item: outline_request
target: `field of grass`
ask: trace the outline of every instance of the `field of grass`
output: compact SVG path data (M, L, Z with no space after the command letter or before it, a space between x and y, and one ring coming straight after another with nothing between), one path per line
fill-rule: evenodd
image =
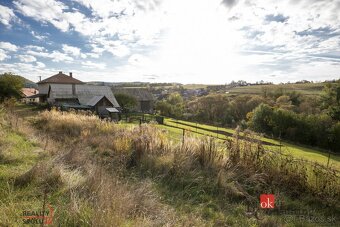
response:
M198 135L202 134L222 139L226 139L235 133L235 130L226 128L212 126L210 125L195 123L187 121L171 119L172 118L165 118L165 124L173 127L173 128L164 126L171 132L171 136L181 139L183 133L183 129L187 130L187 132L197 133ZM290 154L297 158L302 158L311 161L319 162L320 164L327 165L328 161L328 152L319 150L293 144L286 142L281 142L282 148L281 147L281 151L287 154ZM281 143L279 141L272 139L261 137L261 142L272 144L277 146L266 145L266 148L274 150L279 150L278 145ZM329 166L334 168L340 171L340 156L331 154L329 162ZM241 131L240 136L244 135ZM217 132L211 132L213 131L219 131Z
M159 128L168 130L169 136L177 141L181 141L183 133L183 129L187 130L186 134L187 133L191 133L201 137L202 134L225 139L230 138L230 134L231 135L235 133L234 129L219 127L212 126L210 125L197 123L169 118L165 118L164 124L175 127L169 127L161 125L157 126ZM302 158L311 161L315 161L325 165L327 165L328 161L328 155L327 151L317 149L294 144L283 141L281 143L283 152L290 154L297 158ZM36 115L38 110L35 106L19 105L16 109L16 113L22 117L26 117L30 118ZM340 156L331 154L330 157L329 166L334 168L340 171ZM261 137L261 141L278 145L280 144L280 141L274 140L269 138ZM124 122L120 124L124 127L133 126L140 123L136 121L131 123ZM274 150L278 150L278 146L271 146L267 145L266 148ZM244 135L241 131L240 136ZM220 131L217 133L211 131L216 131Z
M203 88L204 89L208 86L210 85L200 84L185 84L184 83L183 88L188 89L199 89Z
M285 92L293 92L293 91L306 95L318 95L321 93L324 86L324 83L307 83L305 84L294 84L272 85L261 85L245 86L233 87L227 91L231 94L254 94L261 95L266 90L268 93L277 89L281 89Z
M102 121L95 116L54 111L38 113L29 107L18 106L13 114L0 116L0 131L1 137L0 144L6 148L0 163L0 170L6 169L0 177L0 201L1 207L0 226L20 226L22 210L41 210L45 202L52 205L55 210L53 224L57 226L256 226L320 226L320 224L338 224L339 207L336 202L340 196L339 179L328 170L317 165L311 167L310 172L299 162L292 162L288 159L277 154L263 152L258 143L235 140L226 145L227 152L221 153L215 139L188 133L183 143L173 143L172 136L181 142L182 129L160 125L148 124L115 123ZM259 194L272 193L276 195L277 207L270 211L259 209ZM306 217L321 220L332 217L331 221L317 222L299 218L301 210L310 211ZM287 216L284 211L297 213Z
M38 189L37 185L33 183L27 186L26 188L16 187L16 179L28 171L39 161L43 161L45 156L41 149L33 142L28 140L22 135L14 131L10 127L0 126L0 191L0 226L22 226L22 215L24 210L37 210L41 209L43 205L42 192Z

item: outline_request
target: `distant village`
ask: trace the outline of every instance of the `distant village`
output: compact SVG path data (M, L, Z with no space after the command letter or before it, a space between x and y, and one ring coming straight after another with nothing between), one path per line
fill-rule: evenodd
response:
M75 109L76 110L88 110L96 113L101 117L105 118L108 117L112 119L119 120L123 110L117 101L115 95L120 94L124 94L133 97L137 102L135 107L129 111L141 113L154 113L155 102L165 99L171 94L175 92L180 94L184 100L189 100L195 97L205 96L212 93L229 93L230 90L236 87L240 87L262 85L272 85L272 82L259 81L255 83L251 83L241 80L221 85L199 85L195 84L182 86L184 85L177 83L157 83L135 82L116 83L106 82L83 82L79 80L70 72L68 75L60 71L59 73L42 80L37 83L33 83L26 84L22 91L23 96L22 101L26 103L35 104L45 104L51 107L57 107L63 110ZM300 84L313 83L313 81L302 80L294 84Z

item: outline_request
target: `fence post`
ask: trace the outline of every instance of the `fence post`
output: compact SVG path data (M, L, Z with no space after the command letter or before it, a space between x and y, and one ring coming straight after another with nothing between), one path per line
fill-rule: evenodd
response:
M185 135L185 129L183 127L182 131L183 129L182 142L182 147L184 145Z
M330 157L331 153L329 149L328 152L328 156L327 167L329 167Z
M282 149L281 151L282 147L281 136L281 130L280 132L279 141L279 145L280 153L281 155L281 153Z

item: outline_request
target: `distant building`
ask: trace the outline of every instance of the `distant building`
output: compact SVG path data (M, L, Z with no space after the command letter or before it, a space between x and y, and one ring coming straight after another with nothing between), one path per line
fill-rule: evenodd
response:
M47 102L51 105L66 108L83 109L87 109L95 111L101 116L110 116L110 111L119 112L120 107L113 94L109 86L104 86L86 85L78 84L50 84L47 96ZM116 110L111 109L107 110L107 108L115 108Z
M39 98L38 97L34 98L32 98L30 97L36 95L40 92L37 89L33 88L23 88L21 89L22 97L21 101L25 103L37 103L39 102Z
M37 95L39 98L41 103L42 102L46 102L47 100L47 95L49 90L49 86L52 84L54 85L75 84L84 84L83 82L74 78L73 77L71 72L69 75L69 76L65 74L62 73L62 71L59 71L59 73L48 78L38 82L37 84L38 84L39 95Z
M146 113L152 113L154 109L154 98L151 92L144 88L121 88L113 87L112 89L114 94L125 94L134 97L137 101L137 105L134 111Z
M120 111L120 107L113 94L110 87L104 86L87 85L81 81L73 78L72 73L68 76L60 72L53 76L39 82L38 83L39 94L35 96L40 98L40 102L46 102L52 106L60 107L63 109L78 109L95 111L99 116L106 117L118 117L117 115Z

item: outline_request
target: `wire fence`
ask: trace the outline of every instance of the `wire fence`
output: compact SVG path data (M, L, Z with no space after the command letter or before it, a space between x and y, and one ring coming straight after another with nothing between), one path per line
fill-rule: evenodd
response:
M216 130L205 128L201 126L197 123L185 123L175 119L170 120L170 124L166 121L162 121L163 125L174 128L182 130L182 135L179 137L169 135L170 139L183 144L186 136L191 133L213 138L224 141L228 141L233 138L233 134L224 130L224 128L216 126ZM316 161L312 161L301 158L296 158L289 154L286 154L291 152L288 147L283 144L280 139L279 144L261 140L262 139L258 139L253 142L260 143L264 145L279 147L279 150L273 150L266 148L266 152L272 153L276 155L280 155L290 159L291 161L296 162L302 163L313 166L318 166L321 168L330 170L337 174L340 174L340 170L338 170L330 166L331 155L338 157L340 155L333 152L327 151L327 164L325 165L320 163ZM141 113L131 113L126 116L126 120L135 121L139 122L139 124L146 123L153 121L156 121L156 115L145 114ZM241 140L249 141L249 138L245 136L239 136ZM204 133L208 131L210 133ZM283 152L285 149L286 153Z
M300 158L296 158L289 154L283 152L283 150L287 150L285 151L289 153L291 152L288 147L284 145L280 143L280 144L275 146L278 146L280 150L277 150L265 149L266 152L271 153L277 155L283 156L290 159L293 162L303 163L312 166L323 169L333 171L336 175L340 175L340 170L338 170L330 166L329 166L331 155L330 157L330 152L327 158L327 165L322 164L316 161L311 161L306 159ZM180 142L184 143L185 138L188 134L192 133L193 134L197 134L213 138L224 141L228 141L233 138L232 137L228 138L224 138L220 136L215 136L211 134L207 134L194 130L189 130L185 128L180 128L182 127L167 124L163 124L169 127L171 127L183 130L183 132L181 138L176 137L172 136L169 136L169 138L178 142ZM256 141L257 142L262 143L261 139Z

